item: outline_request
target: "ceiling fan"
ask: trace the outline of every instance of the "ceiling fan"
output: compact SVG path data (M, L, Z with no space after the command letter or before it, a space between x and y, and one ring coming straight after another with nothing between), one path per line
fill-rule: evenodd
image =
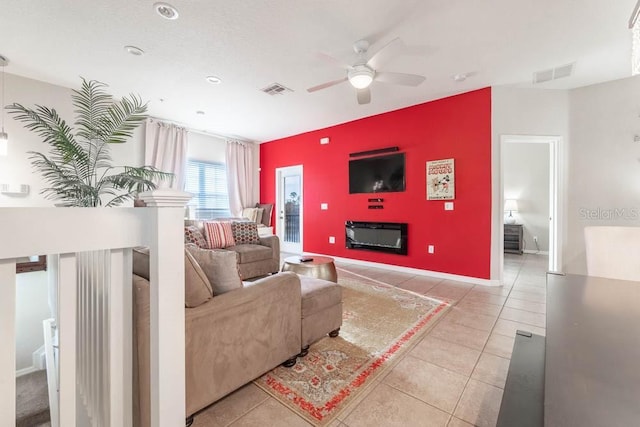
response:
M373 81L415 87L421 84L425 80L424 76L412 74L378 71L377 70L384 59L392 55L394 50L403 44L399 38L395 38L380 49L367 60L367 54L369 47L369 42L365 40L360 40L354 43L353 48L358 56L357 62L351 66L343 64L335 58L325 54L320 54L324 59L334 63L347 70L347 75L340 79L325 83L306 89L310 93L325 89L341 83L347 81L357 90L357 100L359 104L368 104L371 100L371 95L370 86Z

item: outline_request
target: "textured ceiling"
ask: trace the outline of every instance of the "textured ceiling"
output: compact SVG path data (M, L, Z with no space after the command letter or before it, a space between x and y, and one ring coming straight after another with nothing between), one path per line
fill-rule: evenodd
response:
M113 94L137 93L150 102L150 114L182 123L193 129L265 141L368 116L483 87L505 85L532 87L532 72L576 62L573 76L534 86L542 88L567 89L630 76L631 35L626 25L636 0L446 0L277 0L263 1L172 0L181 17L173 22L158 17L149 0L3 0L0 9L0 52L10 60L6 72L69 87L79 87L79 76L108 83ZM403 54L388 59L381 70L421 74L428 78L417 89L373 82L371 104L358 106L354 90L347 82L316 93L306 93L306 88L345 76L345 71L317 57L318 51L352 64L356 58L351 46L357 39L368 39L374 51L397 36L407 45ZM275 81L293 90L285 95L270 96L259 91ZM136 58L123 50L124 45L137 45L146 53ZM471 72L476 74L463 82L453 82L452 75ZM215 86L204 81L207 75L219 76L224 82Z

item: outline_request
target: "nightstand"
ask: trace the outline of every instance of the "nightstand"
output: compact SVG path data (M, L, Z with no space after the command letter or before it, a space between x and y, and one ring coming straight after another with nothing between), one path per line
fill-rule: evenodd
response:
M510 253L523 254L523 224L504 224L504 253Z

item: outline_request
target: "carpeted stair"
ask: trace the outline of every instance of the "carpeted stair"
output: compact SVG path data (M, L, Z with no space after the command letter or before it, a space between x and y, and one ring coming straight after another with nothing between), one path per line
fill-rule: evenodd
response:
M49 425L50 418L48 394L46 370L41 370L16 378L16 427L32 427Z

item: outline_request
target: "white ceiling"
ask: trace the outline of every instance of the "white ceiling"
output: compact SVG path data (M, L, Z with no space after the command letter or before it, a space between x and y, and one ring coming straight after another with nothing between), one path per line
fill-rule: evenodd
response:
M532 72L575 62L574 76L534 86L542 88L567 89L630 76L631 35L626 25L636 0L234 0L170 0L180 13L179 19L171 22L155 14L152 0L4 0L0 5L0 53L10 59L6 72L68 87L79 87L79 76L108 83L113 94L137 93L150 102L150 115L182 123L193 129L266 141L340 123L488 86L509 85L532 87ZM372 51L399 36L407 47L406 53L389 60L382 70L420 74L428 78L417 89L373 82L371 104L358 106L354 90L347 82L316 93L307 93L306 88L345 76L345 71L316 57L320 51L352 64L356 57L351 46L359 38L371 41ZM259 90L277 81L294 92L271 97ZM123 51L124 45L136 45L146 52L138 58ZM450 76L467 72L478 73L459 84ZM204 80L207 75L218 75L224 83L213 86ZM197 110L206 111L204 116L196 115Z

